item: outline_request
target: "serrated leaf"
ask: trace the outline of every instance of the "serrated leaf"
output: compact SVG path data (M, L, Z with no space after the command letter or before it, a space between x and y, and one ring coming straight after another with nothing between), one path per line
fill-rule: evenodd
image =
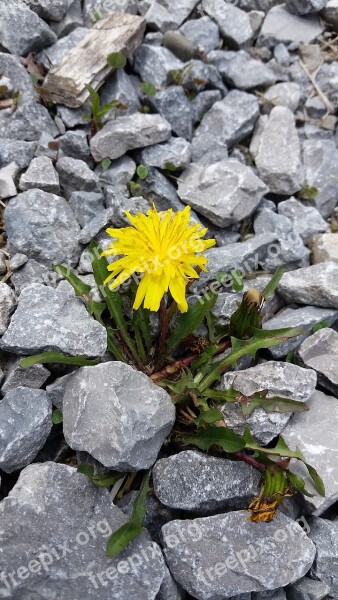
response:
M45 364L55 363L75 365L78 366L95 366L101 362L101 358L95 359L89 359L83 356L68 356L62 353L50 351L51 352L47 352L25 358L20 361L20 366L23 368L28 368L38 363Z
M173 350L185 339L192 333L196 331L205 318L208 312L212 309L215 304L217 299L217 295L209 293L209 294L202 297L189 307L188 312L180 314L177 323L173 332L168 339L167 346L169 350Z
M92 480L93 484L99 487L106 487L114 485L117 481L121 480L124 476L124 474L119 472L120 473L114 472L109 472L111 473L97 474L96 474L92 476Z
M127 58L121 53L117 52L113 52L108 55L107 59L107 63L112 67L116 69L123 68L126 66L127 62Z
M77 472L86 475L91 481L94 474L94 466L86 463L80 463L77 468Z
M112 534L108 541L106 553L108 557L115 556L121 552L134 539L143 531L143 522L146 509L146 498L150 488L149 489L150 470L144 478L138 495L134 503L132 514L129 521Z
M145 180L149 173L149 169L144 165L139 165L137 168L137 174L141 180Z
M77 296L84 296L88 295L91 291L91 286L86 284L68 267L58 264L53 266L53 269L71 284Z
M269 298L275 291L285 271L285 266L283 265L279 267L278 267L276 271L271 280L264 289L262 293L265 299Z
M52 423L55 425L57 425L63 422L63 415L60 409L56 409L53 411L52 418Z
M203 450L208 451L213 445L221 446L226 453L232 453L237 452L245 448L245 442L242 436L237 435L230 429L226 427L208 427L210 428L190 434L179 435L176 439L185 445L193 445Z
M267 398L268 389L257 393L256 393L250 397L246 397L241 394L239 396L239 402L244 416L250 416L256 407L262 408L267 413L275 413L304 412L309 410L309 407L303 402L298 401L282 397L277 397Z

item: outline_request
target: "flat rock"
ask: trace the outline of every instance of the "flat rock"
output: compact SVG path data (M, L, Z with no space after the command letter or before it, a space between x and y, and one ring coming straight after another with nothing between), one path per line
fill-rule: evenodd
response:
M249 16L234 5L217 0L203 0L202 4L202 8L218 25L221 33L227 44L237 49L249 44L253 36L253 32Z
M7 371L5 380L1 387L1 392L3 395L20 386L33 389L40 389L50 376L50 371L41 364L39 363L25 369L20 366L20 359L15 359L14 361L10 361L8 371Z
M214 224L220 227L225 227L241 221L251 215L259 204L263 196L268 192L268 188L254 173L252 169L234 160L228 159L207 167L191 164L180 177L178 184L178 194L181 199L190 205L199 213L206 217Z
M276 76L272 70L262 62L251 57L248 53L243 50L239 51L229 51L225 52L220 50L216 50L208 55L208 60L217 67L225 82L230 84L238 89L245 90L251 90L260 87L265 87L270 86L276 82Z
M80 600L84 598L91 600L127 600L155 600L167 573L167 569L159 546L150 540L145 530L122 552L114 558L107 558L105 549L109 536L126 522L127 518L118 507L112 504L109 491L92 485L88 478L67 465L46 462L31 465L22 472L17 483L8 496L0 505L0 521L3 534L1 564L3 576L1 586L3 593L27 598L32 595L61 600ZM14 585L8 575L21 568L24 578L14 577Z
M259 175L268 186L271 192L282 195L291 195L300 189L303 181L301 165L300 146L293 113L288 109L279 105L272 110L268 121L261 134L257 153L255 160Z
M164 551L170 570L177 582L193 596L203 600L222 600L226 597L249 592L271 590L295 581L307 573L313 562L315 555L315 548L299 525L281 513L268 526L264 523L255 524L249 521L246 511L237 511L224 514L184 521L174 520L162 527Z
M331 261L327 261L322 263L305 268L298 269L284 274L277 289L287 303L294 303L333 308L338 308L338 264Z
M317 380L315 372L289 363L270 361L239 372L226 373L223 377L219 388L226 391L232 387L246 396L250 396L259 391L268 390L267 398L278 396L304 402L308 401L315 389ZM224 416L225 423L237 433L242 434L248 425L252 434L261 444L266 445L282 432L293 412L283 413L276 412L268 413L258 406L248 417L244 416L239 403L227 403L219 407Z
M18 0L12 0L2 5L2 9L0 19L0 34L2 47L12 54L16 54L22 56L41 49L48 46L57 40L55 33L50 28L35 12L31 11L25 3Z
M336 183L336 179L338 176L338 150L334 142L330 140L308 140L303 143L303 158L305 174L305 184L318 190L316 197L308 203L316 207L324 218L329 218L338 202L338 193Z
M297 352L297 360L304 366L310 369L314 369L317 373L320 385L336 396L338 393L338 333L328 327L326 327L317 331L302 343Z
M16 304L16 300L15 295L11 287L4 282L0 282L0 335L3 335L6 331L8 327L10 320L11 315L15 308Z
M140 164L145 164L163 169L178 170L186 168L189 164L191 160L191 144L183 138L177 138L173 137L167 142L148 147L140 151L137 155Z
M36 354L47 351L62 352L74 356L78 355L95 356L102 356L106 349L107 341L105 328L91 317L80 299L66 293L58 291L46 286L37 283L24 288L21 293L17 309L12 318L10 325L1 341L2 349L18 354Z
M20 386L7 393L0 403L0 468L5 472L10 473L26 466L33 460L46 441L52 427L52 407L45 391Z
M222 142L230 147L242 140L251 133L259 115L259 107L257 99L254 95L238 90L232 90L223 100L216 102L210 110L205 115L199 127L197 128L195 138L205 134L211 134L217 140Z
M305 243L308 243L310 239L314 234L327 232L329 228L328 224L315 207L307 206L302 202L291 197L290 199L283 201L278 204L278 213L289 218L292 224L293 230L298 233Z
M20 189L25 192L29 189L37 188L49 193L58 194L60 193L59 177L53 166L51 159L46 156L40 156L34 159L33 159L28 169L20 178Z
M165 47L143 44L136 51L134 57L134 69L143 81L150 82L158 88L165 86L168 82L169 76L171 71L179 71L183 68L184 63ZM154 69L154 64L156 64L156 69Z
M61 188L66 197L69 198L73 191L100 192L99 178L89 167L86 162L68 156L59 159L56 165L56 168L59 175Z
M157 461L153 469L153 481L155 494L161 503L172 508L184 510L201 515L205 515L218 511L244 509L251 502L259 487L260 475L258 471L244 463L206 455L193 450L188 450Z
M165 438L170 433L175 417L175 409L170 397L166 392L157 386L145 375L135 370L129 365L116 361L103 363L94 367L82 367L68 382L63 401L64 434L68 444L75 450L85 450L105 466L124 471L147 469L154 463Z
M308 44L315 40L323 32L323 27L316 15L310 15L306 17L291 14L287 9L285 4L281 4L271 8L267 14L258 39L259 44L271 47L275 46L279 43L289 44L293 42Z
M301 306L297 308L286 308L281 311L271 319L263 324L263 329L280 329L288 327L296 327L305 330L302 335L291 338L275 347L272 347L268 350L274 359L280 359L296 349L312 332L314 326L324 322L331 326L338 318L338 311L334 309L311 306Z
M161 116L169 122L173 132L179 137L180 137L190 140L192 134L193 120L191 105L186 95L182 86L178 86L170 86L158 92L153 96L149 98L151 104Z
M113 121L108 122L91 140L90 145L92 154L95 160L99 162L106 158L114 159L123 155L129 150L144 147L165 141L171 136L171 127L169 123L159 115L150 115L138 113L131 116L120 117Z
M7 205L4 213L6 230L8 238L10 253L13 254L17 252L26 254L29 258L36 259L48 267L53 263L63 262L75 265L78 261L80 254L80 247L76 239L79 233L80 228L70 207L64 198L38 189L32 189L20 194L16 197L11 199Z
M323 479L326 491L326 497L320 496L315 489L305 466L299 461L292 460L291 469L305 480L306 488L314 497L306 499L307 508L316 515L320 515L338 500L338 452L336 438L338 423L338 402L336 398L328 396L321 392L316 391L307 403L310 410L307 412L295 414L290 420L283 432L283 437L288 445L293 449L299 447L306 457L308 463L315 468Z
M310 531L309 536L316 547L316 557L310 572L311 576L318 580L329 588L328 593L329 597L335 597L338 593L338 523L325 520L325 519L312 517L309 521Z

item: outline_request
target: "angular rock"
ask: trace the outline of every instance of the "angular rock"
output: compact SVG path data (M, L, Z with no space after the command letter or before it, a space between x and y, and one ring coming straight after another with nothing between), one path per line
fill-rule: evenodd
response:
M166 48L158 46L143 44L136 51L134 55L134 69L140 76L143 81L152 83L155 87L160 88L166 85L171 71L180 71L184 65L182 61L178 59L175 55ZM154 64L156 64L156 68L154 68Z
M320 581L329 588L328 595L334 598L338 593L338 523L319 518L310 518L309 523L310 529L309 536L316 547L316 557L310 572L311 576Z
M82 11L82 5L81 0L73 0L72 4L66 14L62 17L60 21L55 21L51 22L51 26L54 32L55 32L59 39L66 36L70 33L75 29L84 25Z
M58 194L60 193L59 177L53 166L51 159L45 156L39 156L32 161L27 171L21 176L20 183L20 189L25 192L29 189L37 188L49 193Z
M21 469L29 464L35 457L44 444L52 428L52 407L45 391L32 389L20 386L8 392L0 403L0 468L8 473Z
M94 367L83 367L69 380L63 400L64 434L68 444L74 449L87 451L104 465L122 471L129 471L147 469L154 463L165 437L170 433L175 417L175 408L168 393L157 386L145 375L135 370L130 366L116 361L101 364Z
M243 50L237 52L217 50L208 54L208 60L217 67L225 81L238 89L245 90L249 90L257 88L270 86L276 82L276 77L273 71L261 61L252 58L248 53Z
M143 13L143 9L141 12L145 17L150 28L164 32L171 29L175 29L181 25L186 19L198 3L198 0L186 0L183 2L180 0L151 0L150 2L146 2L146 6L147 10Z
M74 215L67 202L62 197L36 189L32 189L20 194L9 201L5 210L5 225L8 238L10 253L23 252L30 258L36 259L48 267L53 263L63 262L75 265L78 261L80 254L80 247L76 239L80 229Z
M20 359L16 359L12 362L10 362L8 371L7 371L5 380L1 388L1 392L3 395L20 386L33 389L40 389L49 377L51 372L41 364L36 364L28 368L24 369L20 366Z
M104 205L104 198L102 193L78 191L72 193L69 200L69 204L77 220L81 227L84 227L92 221L96 216L103 214L105 210Z
M306 15L312 13L316 13L325 8L327 0L286 0L286 6L289 11L297 15Z
M114 99L118 100L128 108L122 109L113 109L107 113L106 118L111 118L117 116L124 116L137 112L140 106L140 102L137 93L130 76L126 73L124 69L117 69L107 80L100 89L99 93L100 93L101 104L105 104Z
M202 18L189 20L184 23L180 28L180 32L193 43L196 50L201 49L205 54L219 47L220 43L220 39L219 28L215 22L207 16L203 16Z
M184 208L184 204L178 199L176 189L172 183L161 173L155 168L149 166L149 172L147 178L142 181L141 186L141 194L151 203L155 202L158 210L165 211L169 208L173 208L175 210L181 210ZM196 219L199 223L197 216Z
M324 20L328 23L331 24L336 31L338 30L338 4L337 0L328 0L325 8L322 10L321 15Z
M15 295L13 291L10 286L5 283L0 282L0 336L4 334L8 327L10 320L11 315L16 305L16 300Z
M113 215L113 209L109 208L101 212L89 222L85 225L78 237L78 241L82 244L87 244L103 229L109 224Z
M250 504L259 487L260 476L258 471L243 463L205 455L192 449L157 461L153 469L153 476L154 492L161 503L172 508L183 510L202 515L206 515L216 511L233 510L244 508Z
M323 582L307 577L305 577L300 580L292 585L287 587L287 591L289 600L321 600L325 597L326 598L330 591L330 586Z
M197 123L201 122L206 112L209 111L215 102L222 100L222 93L218 90L207 90L201 92L197 94L190 104L194 115L193 123Z
M195 138L205 134L212 134L216 140L220 141L230 147L244 139L253 129L259 114L259 108L257 100L255 96L242 91L232 90L223 100L216 102L210 110L205 115L201 124L196 131Z
M43 130L55 138L59 133L54 121L45 107L36 102L26 102L19 105L9 122L7 127L4 133L4 137L18 141L20 140L29 142L38 140ZM19 166L19 162L16 159L16 161Z
M330 260L322 263L305 268L298 269L292 272L285 273L277 289L287 303L295 302L301 304L325 307L334 308L338 308L338 265Z
M302 202L297 200L294 198L290 198L290 199L283 201L278 204L278 213L287 217L292 223L293 229L303 240L306 245L308 243L313 234L327 232L329 227L327 222L323 218L319 212L315 207L307 206Z
M38 95L33 85L31 77L22 63L19 57L8 53L0 52L0 72L6 77L11 84L12 89L20 92L20 98L22 102L38 100Z
M36 142L28 142L19 140L15 140L8 138L0 137L0 167L4 167L10 163L15 162L21 170L22 169L27 168L34 157L35 150L36 146Z
M132 14L137 15L138 13L137 0L124 0L122 3L121 0L111 0L102 3L102 0L84 0L83 7L83 13L84 19L86 26L91 27L96 22L95 11L97 11L100 15L104 16L110 12L118 12Z
M178 183L178 194L181 199L190 205L199 213L206 217L214 224L220 227L225 227L238 222L250 216L258 206L263 196L268 192L268 188L254 173L251 169L235 160L230 159L205 167L193 164L182 174Z
M302 335L291 338L275 347L271 347L269 350L274 359L280 359L296 349L312 332L314 326L324 322L331 326L338 318L338 311L333 309L325 308L314 306L304 306L297 308L285 308L270 320L263 324L263 329L280 329L288 327L295 327L305 330Z
M63 399L66 388L69 381L73 374L70 373L56 379L53 383L46 386L46 391L49 398L53 405L62 411L63 407Z
M317 331L302 343L297 352L297 359L300 364L308 368L316 371L320 385L326 389L334 395L338 395L338 363L337 359L338 353L338 333L328 327L326 327Z
M58 276L56 272L50 270L45 266L33 259L29 259L19 270L13 272L11 279L14 286L16 295L18 296L24 288L33 283L39 283L55 287Z
M213 134L205 133L193 138L192 143L192 162L206 167L211 166L228 158L228 150L227 145L217 139Z
M338 262L338 233L326 233L322 235L314 235L311 240L310 245L311 250L313 255L313 263L315 264L320 263L326 261L333 261Z
M260 137L257 155L255 160L259 175L268 186L271 192L281 195L291 195L302 187L303 177L301 165L300 146L294 116L290 110L282 106L278 106L273 109Z
M227 44L235 48L241 48L249 44L253 36L253 32L250 20L247 14L242 11L235 6L231 4L226 3L221 0L203 0L202 4L202 8L218 25L221 33Z
M169 123L159 115L149 115L138 113L131 116L121 117L109 122L92 138L90 143L92 155L97 162L101 161L105 158L115 159L123 155L129 150L144 147L165 141L171 136L171 128Z
M0 169L0 199L6 199L17 195L17 191L16 186L14 182L14 179L17 174L19 170L17 164L13 162L4 167Z
M105 186L107 185L117 187L122 187L127 185L131 180L134 176L136 171L136 162L131 158L127 155L126 155L112 162L111 163L108 169L101 173L100 178L100 183ZM100 172L98 170L101 167L98 167L96 172Z
M338 150L333 141L329 140L308 140L303 143L303 155L305 174L305 185L316 188L318 192L315 198L308 202L316 207L324 218L330 217L338 201L338 194L336 180L338 176Z
M29 7L32 10L40 17L45 20L60 21L65 14L71 6L73 0L53 0L53 3L49 3L44 0L25 0L25 2Z
M36 354L51 350L71 355L102 356L106 350L107 340L105 328L99 323L91 318L81 300L68 294L54 290L49 287L37 283L24 288L20 295L18 307L12 318L10 325L1 341L1 348L16 354Z
M297 523L280 513L268 527L263 523L256 524L249 521L245 511L238 511L225 514L183 521L175 520L162 527L165 556L171 572L177 582L193 596L203 600L222 600L227 597L248 592L270 590L295 581L307 573L315 558L315 547Z
M317 379L315 372L289 363L270 361L242 371L224 374L219 388L226 391L232 387L246 396L250 396L259 391L268 390L267 398L279 396L303 402L307 402L315 390ZM274 412L268 413L262 408L256 407L250 416L244 417L240 403L226 403L220 407L227 425L233 429L236 433L243 434L245 428L249 426L251 433L261 444L266 445L282 432L293 412L284 413Z
M194 59L184 64L184 68L181 72L180 84L187 90L194 92L198 92L204 90L206 86L209 86L220 90L224 97L228 91L223 82L220 74L216 67L210 64L207 64L201 60Z
M11 0L10 2L2 3L2 9L0 19L0 34L2 47L12 54L16 54L22 56L32 52L37 51L57 41L56 36L49 26L32 11L28 8L26 4L20 0Z
M24 578L15 577L15 593L27 598L33 594L61 600L80 600L84 598L91 600L112 600L155 600L167 571L160 547L150 540L147 532L142 532L124 551L114 558L107 558L105 549L109 536L128 520L120 509L112 504L109 490L94 487L88 478L67 465L48 462L29 466L22 472L16 485L0 506L1 529L3 533L1 564L3 574L2 589L11 594L13 590L9 573L25 574Z
M164 169L177 170L186 168L189 164L191 159L191 144L183 138L176 138L172 137L168 142L148 147L136 154L137 158L140 163Z
M88 163L91 161L90 153L90 149L88 143L87 135L85 131L81 130L72 130L74 131L69 131L59 139L60 143L60 150L64 156L68 156L73 158L79 159Z
M264 98L268 99L273 105L278 106L283 106L287 108L294 113L297 109L299 105L301 98L301 92L299 84L295 82L284 82L273 85L264 91Z
M299 447L306 457L307 462L317 470L324 482L326 493L325 497L321 496L315 489L305 466L299 461L292 460L291 469L305 480L306 489L312 494L312 498L306 497L307 510L313 511L314 515L320 515L338 500L338 452L336 440L336 435L338 424L338 402L336 398L328 396L321 392L316 391L307 403L310 410L307 412L295 414L290 420L283 432L283 437L291 449Z
M270 9L263 24L258 40L259 44L263 46L273 47L280 43L289 44L293 42L308 44L317 38L323 32L323 27L316 15L310 15L305 18L290 13L286 8L285 4L281 4Z
M124 198L123 197L117 201L114 201L111 206L113 210L113 216L110 218L115 227L123 227L130 226L130 222L125 213L125 211L129 211L133 216L139 212L145 213L149 210L150 204L142 197Z
M190 140L192 133L193 119L190 102L187 98L182 86L171 86L160 91L149 99L151 104L167 122L169 122L173 132L178 136ZM170 138L168 135L166 139Z
M94 173L84 161L75 159L70 157L64 157L59 159L56 165L56 168L59 175L61 188L66 196L69 197L75 191L100 192L99 180L98 176Z
M88 29L83 27L78 27L67 35L58 40L56 43L48 47L38 54L37 59L40 63L42 63L47 70L60 63L70 50L76 46L88 33Z

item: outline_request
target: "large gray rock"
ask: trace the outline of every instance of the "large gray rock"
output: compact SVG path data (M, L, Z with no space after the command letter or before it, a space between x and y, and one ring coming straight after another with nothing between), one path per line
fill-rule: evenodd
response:
M178 195L185 202L190 205L199 213L206 217L214 224L220 227L225 227L238 222L250 216L258 206L263 196L268 192L268 188L254 173L252 169L232 159L222 161L205 168L199 165L191 164L185 172L180 176L178 184Z
M310 572L311 576L323 583L329 588L328 593L329 597L335 598L338 594L338 522L333 522L318 518L311 518L309 521L310 531L309 536L316 547L316 557Z
M249 44L253 36L253 31L249 16L232 4L224 2L221 0L203 0L202 4L202 8L211 18L215 20L219 27L221 33L227 44L235 48L241 48Z
M5 283L0 282L0 336L4 334L8 327L10 320L11 315L13 312L16 305L16 300L15 295L11 287Z
M78 262L81 249L76 239L79 233L80 228L70 207L64 198L36 189L25 192L10 200L4 212L6 232L7 232L10 253L24 253L30 258L35 259L49 267L52 263L63 262L74 265Z
M294 42L308 44L317 38L322 32L324 27L320 23L319 18L315 15L310 15L305 18L290 13L287 9L285 4L280 4L272 8L268 12L262 27L258 40L261 45L265 45L269 47L273 47L280 43L288 44Z
M174 133L178 136L189 140L191 137L194 118L193 117L191 105L184 91L182 86L174 85L175 86L170 86L160 91L149 99L151 104L161 116L169 122Z
M140 151L136 156L140 164L145 164L163 169L169 169L173 170L186 168L189 164L191 159L191 144L183 138L179 138L173 137L167 142L148 147Z
M149 26L153 29L159 30L163 32L179 27L186 19L198 3L198 0L184 0L184 3L180 0L144 0L146 1L141 3L145 5L145 12L141 7L141 12L145 17Z
M282 195L291 195L301 188L303 180L300 152L300 146L293 113L288 109L281 106L277 106L272 110L267 123L260 137L257 154L255 160L259 175L268 186L271 192Z
M231 146L243 140L253 129L259 114L259 107L257 99L254 95L242 91L232 90L223 100L216 102L210 110L205 115L201 123L196 132L196 138L205 134L211 134L217 140Z
M28 7L25 2L18 0L10 0L10 2L2 3L0 19L0 35L2 47L11 53L23 56L27 54L41 49L57 41L56 36L49 26L32 11Z
M20 190L25 191L32 189L37 188L46 192L56 194L60 193L59 177L53 166L51 159L46 156L39 156L32 161L27 171L20 177Z
M100 356L105 353L107 342L107 336L105 328L90 316L81 300L71 295L40 284L33 284L23 289L21 293L17 309L12 318L10 325L1 341L1 347L5 350L18 354L35 354L51 350L72 355Z
M201 49L205 54L219 47L220 43L220 39L219 28L215 22L207 16L203 16L202 18L188 20L180 27L180 31L186 38L192 42L196 50Z
M305 243L309 241L313 234L326 232L329 228L328 223L323 218L320 213L315 207L307 206L303 202L299 201L294 198L290 198L290 199L283 201L278 204L278 213L287 217L292 222L293 230L298 233Z
M272 70L262 62L252 58L246 51L227 51L217 50L208 54L208 60L217 67L226 82L239 89L246 90L250 90L259 87L266 87L276 83L276 76Z
M175 419L175 409L170 397L166 392L157 386L144 374L123 363L117 361L104 363L93 367L83 367L71 378L67 386L63 401L64 427L64 435L69 445L74 449L87 451L104 465L122 471L147 469L154 463L165 437L169 434Z
M72 4L73 0L55 0L51 3L45 0L25 0L25 2L29 7L32 10L39 16L43 19L46 20L60 21Z
M333 308L338 308L338 266L336 262L327 261L322 263L305 268L298 269L292 272L285 273L282 278L278 287L278 291L287 303L295 303Z
M166 85L171 71L179 71L184 67L184 63L180 60L171 52L166 47L143 44L135 51L134 58L134 69L143 81L152 83L155 87L160 88ZM156 64L156 68L154 68L154 64Z
M114 558L107 558L105 550L109 536L126 522L127 518L120 509L112 504L108 489L95 487L88 478L67 465L47 462L28 466L21 474L17 483L8 496L0 505L0 519L2 535L2 549L0 563L2 575L1 592L9 597L18 596L22 598L36 597L63 600L98 600L155 600L167 571L160 547L150 540L146 532L141 533L124 551ZM14 583L9 575L14 573Z
M165 141L171 136L171 127L169 123L159 115L151 115L136 113L135 115L120 117L113 121L108 122L96 135L92 137L90 144L93 157L98 163L105 158L115 159L123 155L129 150L144 147Z
M52 428L52 407L45 391L20 386L7 393L0 403L0 468L8 473L21 469L29 464L35 457L44 444Z
M306 488L314 497L306 498L307 508L316 515L320 515L338 500L338 451L336 438L338 425L338 399L320 392L316 391L308 402L309 412L295 414L290 420L283 432L283 437L288 445L293 449L299 447L306 457L307 462L317 470L324 482L326 493L325 497L321 496L314 488L312 481L309 477L306 467L299 461L292 460L291 470L305 479Z
M238 511L192 520L172 521L162 527L164 551L170 570L177 582L193 596L203 600L221 600L230 596L255 591L271 590L295 581L307 573L313 562L315 555L315 547L297 523L280 513L271 524L249 522L246 511Z
M289 11L295 14L300 15L304 15L318 12L326 7L327 0L286 0L286 6Z
M28 101L30 102L19 103L18 107L13 114L6 127L2 131L3 137L10 138L14 140L33 141L38 140L41 135L41 131L44 131L54 138L59 134L58 130L53 119L46 108L42 104Z
M246 396L250 396L259 391L268 390L267 398L279 396L299 401L307 402L315 390L317 379L315 372L289 363L270 361L242 371L227 373L222 377L222 381L219 388L226 391L232 387ZM220 407L227 425L237 433L242 434L248 425L252 434L264 446L282 432L292 413L267 412L262 408L256 407L250 416L244 417L240 403L232 403L228 402Z
M20 94L21 101L32 101L38 99L38 95L32 81L31 77L18 56L12 55L4 52L0 52L0 71L8 80L11 83L12 91L17 90ZM0 121L4 117L1 114ZM2 111L3 113L7 111Z
M100 192L99 178L89 167L86 162L68 156L59 159L56 165L56 168L59 175L61 188L66 198L69 198L71 194L75 191Z
M155 494L161 503L172 508L184 510L202 515L206 515L216 511L233 510L244 508L249 505L253 498L257 493L261 476L259 472L246 464L241 462L205 455L192 449L157 461L153 469L153 481Z
M317 331L302 343L297 352L297 358L301 364L316 371L318 376L318 380L322 387L335 395L338 395L338 363L337 359L338 353L338 333L327 327Z
M302 329L305 332L300 335L289 339L277 346L269 348L269 351L274 359L280 359L296 349L312 332L313 327L325 321L330 327L338 318L338 311L334 309L325 308L314 306L301 306L297 308L285 308L271 319L263 324L263 329L280 329L288 327L294 327Z
M305 184L318 190L316 197L308 202L316 207L324 218L329 218L338 202L338 194L336 182L338 177L338 150L334 142L330 140L308 140L303 143L303 157L305 173Z

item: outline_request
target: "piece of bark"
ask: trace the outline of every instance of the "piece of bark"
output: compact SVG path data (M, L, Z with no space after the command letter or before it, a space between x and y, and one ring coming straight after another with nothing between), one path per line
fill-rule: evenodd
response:
M111 13L97 22L87 35L64 58L61 62L50 70L46 78L43 86L48 92L48 99L54 103L66 105L71 108L77 108L82 106L89 96L89 92L84 88L85 84L89 84L97 91L105 80L114 70L107 62L108 55L112 53L121 53L126 56L130 56L135 49L141 44L146 25L146 21L142 17L120 13Z

